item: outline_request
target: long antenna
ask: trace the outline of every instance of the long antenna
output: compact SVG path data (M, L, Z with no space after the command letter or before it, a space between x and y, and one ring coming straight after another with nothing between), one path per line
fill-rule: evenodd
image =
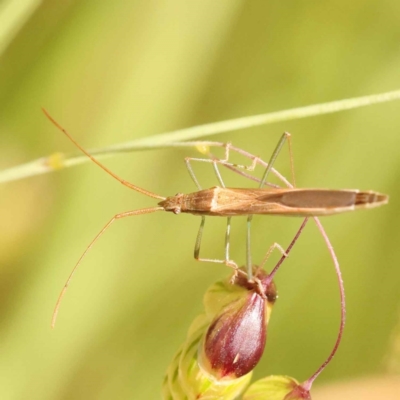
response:
M162 207L151 207L153 208L148 208L130 211L129 211L115 215L102 229L91 242L79 259L74 267L71 272L59 296L52 316L51 327L54 328L56 321L61 302L70 283L78 267L85 256L95 243L110 226L114 221L125 217L138 215L151 213L157 211L162 211L165 209Z
M72 136L57 122L51 116L46 109L42 108L42 110L48 119L61 131L67 136L74 145L78 148L95 163L115 179L125 186L138 192L150 197L158 199L165 200L166 198L144 189L137 186L121 178L115 174L89 153L78 143L74 140Z

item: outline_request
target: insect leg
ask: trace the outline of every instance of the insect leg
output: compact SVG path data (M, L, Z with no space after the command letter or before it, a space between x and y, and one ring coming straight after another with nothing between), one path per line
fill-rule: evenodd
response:
M260 189L264 186L267 181L268 174L270 173L277 158L286 140L290 143L290 133L285 132L282 136L277 145L271 156L265 171L259 185ZM247 254L246 261L247 271L249 280L251 280L253 276L252 273L251 246L251 224L253 215L249 215L247 221L247 233L246 250ZM291 145L289 145L292 173L294 180L293 159L291 149Z
M227 223L225 239L225 260L226 262L230 262L230 252L229 254L230 248L230 240L231 222L231 217L228 217L227 219Z
M225 186L223 182L222 177L217 166L217 162L218 163L226 165L225 160L216 159L206 159L200 158L186 157L185 160L186 166L191 177L194 182L199 190L203 189L202 188L193 170L191 163L191 161L196 161L201 162L212 163L213 165L214 170L221 186L221 187L225 187Z
M262 269L266 263L268 259L272 253L275 249L279 250L279 251L283 257L287 258L288 256L288 255L285 251L282 246L275 242L269 248L262 261L259 266L260 269Z
M89 245L81 256L72 270L59 296L53 313L51 325L54 329L61 301L76 271L81 262L88 252L102 235L111 225L115 221L122 218L132 216L151 213L157 211L164 211L164 207L151 207L153 208L148 208L130 211L125 212L117 214L108 222L96 236Z
M246 246L246 267L249 281L252 281L253 277L252 265L251 252L251 227L252 215L249 215L247 219L247 225Z
M197 260L200 260L199 256L201 243L203 231L204 229L205 220L205 216L202 216L201 218L201 222L197 236L195 244L194 254L194 258Z
M294 176L293 159L291 145L291 135L287 132L285 132L280 139L276 147L271 156L266 169L260 182L259 188L260 187L261 188L265 185L267 177L271 171L274 164L286 140L288 140L289 145L290 159L291 164L292 176L292 177L294 181Z
M229 263L230 261L230 257L229 253L230 247L230 241L231 221L231 217L227 217L227 224L225 238L225 263ZM213 167L221 186L221 187L225 188L225 184L224 183L217 164L217 160L213 162Z
M225 260L209 259L200 258L199 256L202 237L203 232L205 223L205 216L202 216L201 222L195 244L194 258L199 261L204 261L211 262L222 263L237 270L238 266L234 262L230 260L229 256L230 242L231 217L227 217L227 224L225 238ZM189 158L185 158L185 162L190 175L195 183L199 190L201 190L201 186L198 181L196 176L190 163L193 159L188 157ZM225 187L223 180L217 165L217 161L207 160L213 163L214 170L220 183L221 187Z
M229 162L230 150L234 148L230 142L228 142L224 145L225 149L225 155L224 159L217 159L212 156L208 151L208 154L212 157L210 158L214 161L220 162L219 163L242 169L249 171L254 171L255 168L260 158L257 156L252 156L248 157L251 161L251 165L248 166L240 164L237 164Z
M201 158L187 157L187 161L195 161L211 163L215 162L222 165L226 168L231 170L236 173L254 181L260 182L260 179L239 170L253 171L257 165L267 168L269 164L260 158L250 153L229 143L206 141L195 141L193 142L185 142L173 143L174 146L179 147L196 147L197 149L201 148L201 152L208 155L211 158ZM251 165L249 166L231 163L229 162L229 154L233 152L251 160ZM209 151L209 147L226 147L225 155L225 159L220 159ZM275 168L271 167L270 172L276 176L280 180L282 184L288 187L294 187L283 175L278 172ZM283 134L287 137L289 146L291 169L294 182L293 158L291 148L291 138L289 133ZM265 181L264 185L276 188L279 188L280 186Z
M251 159L251 165L246 166L246 165L231 163L229 162L230 148L237 152L236 148L229 142L228 143L216 142L186 142L185 145L191 144L195 147L202 153L209 155L210 158L206 158L186 157L185 160L186 164L191 161L195 161L208 163L212 163L216 162L220 164L228 165L232 167L243 169L249 171L253 171L260 159L259 157L252 155L248 156L246 152L245 157ZM209 147L221 147L225 148L225 155L223 159L220 159L212 155L209 150ZM192 177L192 171L191 175Z
M189 173L192 179L199 190L202 190L202 188L196 177L192 167L190 161L193 160L192 158L188 157L185 158L185 163ZM195 158L194 160L196 160Z
M209 151L209 147L219 147L219 148L227 146L227 143L207 141L195 141L193 142L184 142L174 143L174 146L181 147L196 147L201 152L208 155L210 159L196 158L191 158L191 159L202 162L210 162L215 161L219 164L221 164L225 167L247 178L260 182L258 178L252 176L243 171L238 171L237 168L244 170L253 170L257 164L266 168L269 164L260 158L250 153L229 143L228 150L230 151L225 151L225 159L220 159ZM226 154L230 155L231 151L235 153L251 160L252 164L248 166L230 163L228 162ZM271 171L285 186L292 187L292 184L281 174L274 168L271 168ZM280 187L277 185L268 183L264 184L273 187ZM291 140L287 140L290 144ZM292 157L291 162L292 164Z
M224 264L228 267L233 268L235 272L234 277L240 272L239 267L234 261L227 259L223 260L219 260L214 258L201 258L200 255L200 249L201 239L203 235L204 226L206 219L207 218L203 216L201 219L199 231L197 235L196 242L194 249L194 258L198 261L207 262L211 262L219 264ZM230 226L230 222L229 220L227 231L227 236L224 236L229 238Z
M216 259L200 258L200 249L202 237L203 232L205 223L205 216L201 216L201 222L196 240L195 245L194 253L194 257L197 261L206 262L210 262L222 264L234 269L236 274L238 273L239 269L238 265L233 261L229 259L229 245L225 247L225 260ZM230 218L228 218L228 221L226 235L226 243L229 243L230 227Z

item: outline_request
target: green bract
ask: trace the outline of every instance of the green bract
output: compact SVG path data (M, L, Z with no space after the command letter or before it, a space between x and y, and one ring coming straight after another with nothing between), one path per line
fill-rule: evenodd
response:
M220 343L214 337L211 345L217 347L216 351L211 354L204 351L204 342L216 332L210 333L211 327L215 327L223 319L222 325L229 324L231 315L235 324L239 325L242 314L246 322L247 305L249 300L257 296L264 302L263 311L264 315L265 331L276 295L274 283L264 288L263 297L259 293L261 286L247 282L245 278L237 277L234 284L228 282L218 282L211 286L207 291L204 297L205 314L198 316L191 325L185 342L181 347L168 368L164 381L162 394L164 400L201 399L219 399L223 400L236 399L242 394L250 382L252 374L252 370L242 376L236 377L232 374L221 376L218 369L213 371L214 360L208 358L216 357L224 351L224 346L231 340L226 340L227 336L232 335L232 341L239 340L246 340L246 336L235 337L236 331L240 334L241 330L233 329L225 335ZM232 363L240 363L240 359L246 359L245 349L253 347L249 344L240 348L237 359ZM268 276L265 272L259 271L257 276L261 281ZM261 353L264 347L265 341L260 341L262 346Z

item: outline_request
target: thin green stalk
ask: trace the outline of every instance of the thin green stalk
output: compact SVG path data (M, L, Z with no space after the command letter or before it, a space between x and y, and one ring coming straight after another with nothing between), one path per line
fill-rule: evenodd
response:
M225 132L290 120L337 112L400 99L400 90L395 91L319 104L275 112L212 123L155 135L127 142L88 151L99 158L105 158L123 152L161 148L182 147L194 147L197 142L176 143L195 139ZM17 180L45 173L90 161L86 156L66 155L58 152L52 155L0 171L0 183Z

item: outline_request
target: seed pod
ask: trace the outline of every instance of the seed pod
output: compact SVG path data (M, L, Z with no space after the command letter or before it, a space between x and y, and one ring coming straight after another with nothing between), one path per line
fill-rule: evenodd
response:
M218 282L209 288L204 297L205 314L197 317L190 327L186 341L179 350L167 371L163 386L163 398L168 400L195 399L234 399L243 392L249 383L253 369L259 360L263 352L266 339L266 328L273 304L276 298L276 292L274 283L267 284L268 275L263 271L255 270L255 282L249 282L241 273L235 280L233 284L228 282Z
M265 287L268 276L264 271L259 271L255 283L249 282L242 277L236 280L236 285L244 289L242 295L225 306L215 317L206 333L202 350L200 354L200 365L209 373L219 379L233 379L238 378L252 371L259 361L263 353L266 341L267 324L272 306L276 298L276 291L273 283Z

